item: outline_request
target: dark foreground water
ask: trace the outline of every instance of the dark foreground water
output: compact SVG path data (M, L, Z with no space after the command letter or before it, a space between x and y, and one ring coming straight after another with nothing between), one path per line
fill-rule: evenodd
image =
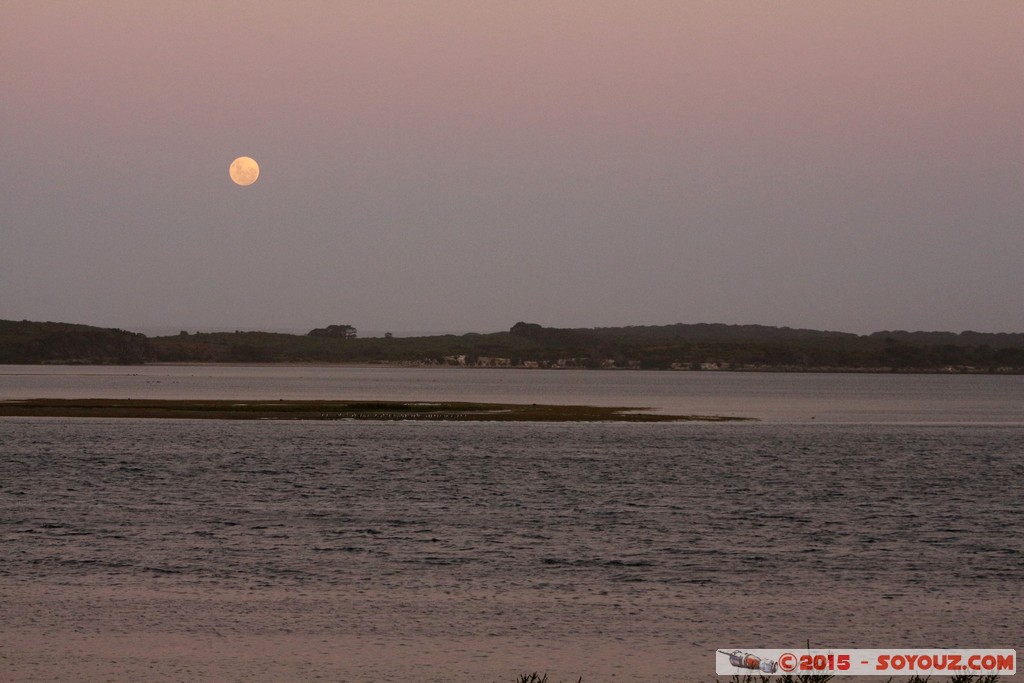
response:
M712 681L715 648L816 646L1021 647L1024 594L1024 426L1017 424L671 424L259 423L183 421L0 419L0 671L2 680L228 680L507 681L521 671L550 670L553 680Z

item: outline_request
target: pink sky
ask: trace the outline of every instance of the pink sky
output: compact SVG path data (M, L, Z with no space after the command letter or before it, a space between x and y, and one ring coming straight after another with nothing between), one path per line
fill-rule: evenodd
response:
M685 322L759 323L863 331L892 328L1022 330L1024 169L1024 4L1015 2L466 2L6 3L0 23L0 125L5 132L0 191L0 318L57 319L116 325L307 327L346 321L367 330L505 329L518 320L573 326ZM261 162L261 179L245 191L226 183L227 164L243 153Z

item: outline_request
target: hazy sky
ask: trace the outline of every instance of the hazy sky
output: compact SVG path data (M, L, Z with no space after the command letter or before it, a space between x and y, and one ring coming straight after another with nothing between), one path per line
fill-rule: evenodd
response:
M307 329L337 322L377 331L493 331L521 321L578 327L685 322L755 323L861 332L890 328L1024 332L1024 2L781 1L593 0L384 0L189 2L5 0L0 5L0 318L67 321L128 328ZM228 179L228 164L242 154L257 159L262 173L254 186L237 187Z

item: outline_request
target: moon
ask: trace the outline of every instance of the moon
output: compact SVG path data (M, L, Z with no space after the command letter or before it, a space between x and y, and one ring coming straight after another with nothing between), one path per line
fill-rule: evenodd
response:
M247 186L252 184L259 178L259 166L255 160L246 156L236 158L230 165L229 172L231 180L239 186Z

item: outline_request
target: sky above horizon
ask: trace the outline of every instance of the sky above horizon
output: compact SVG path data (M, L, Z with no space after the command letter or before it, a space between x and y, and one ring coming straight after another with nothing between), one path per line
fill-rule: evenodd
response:
M175 2L8 0L0 15L0 318L63 321L126 328L308 329L338 323L379 331L495 331L523 321L561 327L717 322L868 332L889 329L1024 332L1024 2L777 2L529 0ZM240 188L227 177L230 161L244 154L260 163L259 181Z

